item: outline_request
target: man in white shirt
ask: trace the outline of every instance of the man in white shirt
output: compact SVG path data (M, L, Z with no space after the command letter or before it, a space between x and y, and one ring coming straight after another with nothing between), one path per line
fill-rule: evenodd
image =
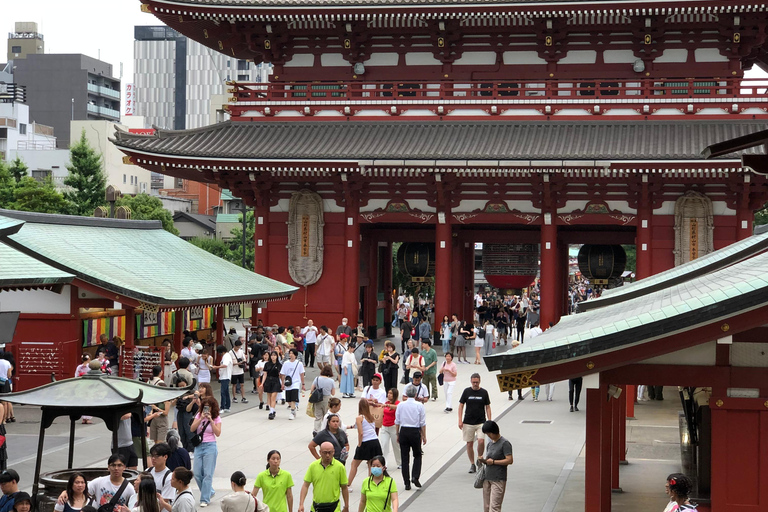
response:
M157 490L166 501L172 502L176 495L176 491L171 485L171 475L172 471L166 467L168 456L172 453L169 445L164 442L160 442L153 445L150 451L150 456L153 467L151 471Z
M303 364L298 358L298 351L293 347L289 352L289 360L283 362L280 372L281 383L285 394L285 400L288 402L290 410L289 420L294 420L296 417L296 410L299 400L299 391L305 389L304 377L305 371Z
M314 367L315 359L315 350L318 333L318 329L313 324L313 320L310 319L307 326L302 329L301 332L304 337L306 362L308 367Z
M403 393L403 400L405 400L408 395L408 389L415 389L413 397L415 401L423 403L427 402L429 398L429 390L427 386L422 383L422 373L418 371L413 374L412 383L407 385Z
M401 450L402 468L402 473L405 484L405 490L411 490L411 481L417 488L421 488L420 477L422 462L422 452L421 445L427 443L426 432L426 416L423 404L412 399L416 396L416 387L408 387L403 401L398 405L395 416L395 423L397 430L397 440ZM411 449L413 453L413 473L409 472Z
M245 387L244 382L244 370L247 366L247 361L245 352L242 346L242 341L238 339L235 343L235 349L228 352L232 357L233 361L231 382L232 388L232 402L237 403L237 392L239 389L242 403L248 403L248 401L245 397L244 391Z
M229 412L231 405L231 400L229 392L229 387L231 379L233 367L233 359L229 352L223 345L219 345L216 349L221 358L219 365L212 365L212 368L218 370L220 386L220 412Z
M317 350L317 359L318 367L321 371L326 366L333 368L332 363L334 359L334 346L335 344L333 336L329 335L327 326L320 326L320 333L317 340L318 345Z

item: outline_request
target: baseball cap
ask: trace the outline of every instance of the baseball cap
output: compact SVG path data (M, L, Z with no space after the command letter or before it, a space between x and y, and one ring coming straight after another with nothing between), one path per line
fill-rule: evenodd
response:
M20 478L18 473L12 469L5 469L0 475L0 483L7 483L15 480L18 484Z
M377 373L375 373L372 377L372 379L379 379L381 381L383 380L381 374Z
M349 335L345 333L343 333L340 335L340 339L344 339L349 338Z

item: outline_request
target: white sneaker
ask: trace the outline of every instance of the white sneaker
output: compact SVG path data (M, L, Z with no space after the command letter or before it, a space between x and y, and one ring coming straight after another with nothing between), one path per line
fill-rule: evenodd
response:
M296 415L295 411L291 411L291 412L288 419L291 420L295 420L296 416Z

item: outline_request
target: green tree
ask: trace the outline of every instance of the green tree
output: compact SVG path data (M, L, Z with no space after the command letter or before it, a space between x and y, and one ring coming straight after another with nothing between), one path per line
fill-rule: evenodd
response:
M243 252L242 235L242 227L238 227L231 230L232 239L228 241L204 238L193 238L188 241L194 245L239 266L242 266L242 256ZM253 211L249 211L246 220L246 241L245 245L246 259L246 268L253 270L254 266L255 249L254 244L255 222ZM242 224L242 213L238 218L241 226Z
M79 141L70 148L70 158L71 164L67 167L69 174L63 183L73 189L65 194L65 198L74 204L74 213L83 216L92 216L95 208L106 204L106 175L103 170L102 156L91 147L86 139L85 130L83 129Z
M18 184L21 180L21 179L27 176L28 166L17 156L10 165L8 170Z
M255 230L255 220L253 211L248 211L246 219L245 253L246 259L246 263L245 268L254 270L255 252L254 240ZM243 218L241 213L238 217L239 227L231 229L232 236L230 253L227 259L233 263L242 266L243 248L242 237L243 233L242 228L242 224Z
M14 192L17 184L9 170L7 164L2 160L0 160L0 208L7 209L13 209L13 205L15 200L14 196Z
M197 237L199 238L193 238L188 240L190 243L208 252L228 261L232 261L229 258L231 251L230 245L223 241L218 239L206 238Z
M134 220L160 220L165 230L177 235L179 234L178 230L174 227L173 217L170 211L164 209L163 205L160 199L143 193L135 196L123 196L116 202L116 206L125 206L131 209L131 218Z
M64 195L55 188L51 177L47 177L42 183L30 177L23 177L14 190L14 201L11 207L16 210L55 214L68 214L72 212L73 205L65 199Z
M763 208L755 212L754 221L754 225L763 225L768 224L768 203L762 207Z
M626 263L625 270L627 271L636 272L636 245L622 245L626 255Z

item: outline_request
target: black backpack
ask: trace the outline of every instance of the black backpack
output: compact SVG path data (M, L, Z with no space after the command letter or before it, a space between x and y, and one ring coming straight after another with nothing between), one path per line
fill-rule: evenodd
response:
M478 329L478 333L477 336L481 339L485 339L486 334L485 327L481 327Z

